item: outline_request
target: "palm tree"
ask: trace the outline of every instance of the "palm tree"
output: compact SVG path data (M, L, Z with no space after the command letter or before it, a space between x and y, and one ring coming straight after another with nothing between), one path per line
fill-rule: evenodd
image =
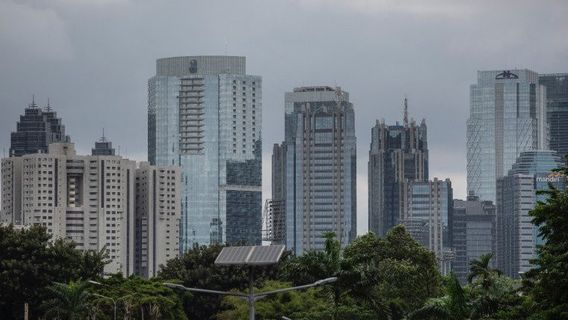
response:
M447 290L446 295L439 298L432 298L427 301L423 307L410 313L408 317L409 320L418 319L422 319L458 320L467 319L469 312L469 307L467 303L463 288L461 286L456 276L452 273L448 280Z
M470 262L470 272L467 277L468 282L471 284L474 279L481 279L481 284L484 289L487 290L493 285L493 280L492 276L495 274L499 276L501 273L500 271L489 266L491 260L493 256L493 253L489 253L487 254L481 255L479 259L475 259Z
M59 319L67 319L72 320L85 318L89 312L90 306L89 299L89 295L87 291L87 283L79 281L75 282L71 281L69 284L59 283L55 283L47 288L51 292L52 298L46 301L43 305L46 311L46 317L50 317L55 316Z

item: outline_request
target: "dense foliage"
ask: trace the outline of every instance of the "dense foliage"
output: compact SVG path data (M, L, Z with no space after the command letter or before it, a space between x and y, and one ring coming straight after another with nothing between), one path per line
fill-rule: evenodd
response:
M97 252L83 252L76 250L73 243L62 240L50 241L50 237L44 228L36 226L21 230L15 230L12 226L4 227L0 226L0 313L3 319L23 319L24 304L28 302L30 313L30 318L35 318L41 315L43 311L40 307L43 302L47 300L50 293L49 287L55 282L68 283L66 282L82 279L93 279L102 274L107 258L105 251Z

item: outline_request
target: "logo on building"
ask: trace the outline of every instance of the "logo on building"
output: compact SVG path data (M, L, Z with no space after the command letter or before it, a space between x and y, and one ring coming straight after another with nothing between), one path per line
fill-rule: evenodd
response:
M519 78L517 74L515 74L508 70L506 70L496 75L495 79L517 79Z
M190 59L190 63L189 72L193 74L196 73L197 73L197 61L196 59L192 59L191 61Z
M552 172L545 176L537 177L537 182L547 182L556 183L562 181L560 180L565 178L564 174L563 174L559 172Z

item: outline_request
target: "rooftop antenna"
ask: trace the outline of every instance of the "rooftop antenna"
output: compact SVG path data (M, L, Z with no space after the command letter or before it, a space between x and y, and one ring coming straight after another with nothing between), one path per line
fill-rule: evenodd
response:
M28 106L31 107L32 107L32 108L37 106L35 103L35 94L32 94L32 103Z
M50 99L48 96L47 103L46 111L50 112L51 110L50 103Z
M404 102L404 118L403 120L405 128L406 126L407 128L409 123L408 118L408 107L407 98L405 95Z
M104 142L106 141L105 132L104 126L102 129L102 134L101 141Z

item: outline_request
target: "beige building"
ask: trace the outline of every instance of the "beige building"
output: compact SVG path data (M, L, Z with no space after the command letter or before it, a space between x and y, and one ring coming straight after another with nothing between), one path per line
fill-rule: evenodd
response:
M136 237L136 251L135 272L147 278L156 276L161 264L177 256L179 252L179 241L180 221L179 217L181 210L180 192L181 186L181 172L178 166L160 167L152 166L143 161L136 173L136 215L135 219Z
M137 247L136 202L138 189L136 183L137 171L145 172L149 169L144 164L142 169L138 169L136 162L112 154L83 156L76 154L73 143L56 143L49 145L48 153L40 153L2 159L2 207L0 222L27 225L42 225L56 238L66 238L75 242L79 250L99 250L106 245L111 261L105 268L105 272L112 273L121 272L126 275L134 274L136 268L135 253L143 248ZM178 242L178 233L177 222L180 210L176 210L174 215L170 215L172 231L158 234L167 237L167 241L161 239L157 242ZM179 206L179 178L169 181L177 184L162 193L170 200L168 207ZM157 168L158 172L164 170L179 175L175 168ZM153 190L151 186L139 191ZM166 259L166 254L157 257ZM169 254L173 257L177 252ZM162 249L153 247L149 249ZM147 197L143 194L138 196Z

